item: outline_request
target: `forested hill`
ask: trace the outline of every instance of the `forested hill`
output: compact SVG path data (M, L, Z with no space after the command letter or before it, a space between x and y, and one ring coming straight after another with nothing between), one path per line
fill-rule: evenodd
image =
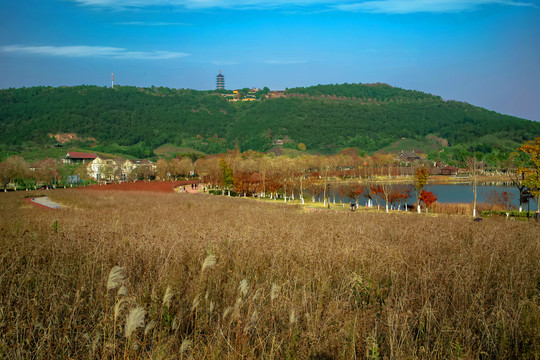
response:
M242 150L267 151L275 140L289 139L285 146L296 147L302 142L310 152L335 153L346 147L355 147L367 152L376 151L404 138L425 142L428 135L448 142L450 147L487 153L495 151L510 151L523 142L540 136L540 123L500 114L460 102L444 101L438 96L396 88L383 84L366 85L358 84L342 84L290 89L281 98L250 102L230 102L214 91L202 91L118 86L113 89L93 86L61 87L40 87L0 90L0 152L11 153L26 147L45 145L53 142L47 134L74 133L81 138L94 138L98 142L92 146L113 152L121 152L139 157L152 156L152 150L166 143L195 149L208 153L215 153L238 147ZM79 142L79 147L90 147L91 140Z
M417 102L422 101L422 102L431 101L438 102L442 101L441 97L417 91L398 88L382 83L374 84L351 84L329 85L319 85L305 88L303 87L289 89L285 92L288 94L298 94L307 95L311 97L329 97L333 99L340 98L347 98L353 100L357 100L365 102L382 103L390 103L394 102L399 103Z

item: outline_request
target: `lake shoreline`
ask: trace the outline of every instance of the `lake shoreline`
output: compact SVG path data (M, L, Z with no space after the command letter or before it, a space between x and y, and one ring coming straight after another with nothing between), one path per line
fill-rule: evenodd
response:
M329 179L329 182L334 183L342 183L346 184L349 183L366 182L376 184L413 184L415 178L411 175L407 175L405 176L390 177L384 176L376 176L368 178L355 178L339 179L333 178ZM455 176L433 175L428 178L428 184L445 184L449 185L472 184L474 180L471 176ZM498 175L494 176L477 175L477 184L512 186L512 180L507 176ZM319 180L323 181L325 180L321 179Z

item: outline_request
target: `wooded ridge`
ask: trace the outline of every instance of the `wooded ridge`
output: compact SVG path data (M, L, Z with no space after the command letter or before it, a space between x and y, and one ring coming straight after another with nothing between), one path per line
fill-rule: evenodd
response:
M540 123L501 114L457 101L446 101L437 96L417 91L400 89L384 84L341 84L289 89L279 98L271 99L261 95L260 101L244 102L229 102L223 95L230 92L202 91L158 87L142 88L116 85L114 89L94 86L54 87L38 87L0 90L0 153L5 157L27 148L55 144L56 140L48 134L75 133L81 140L72 141L79 147L130 155L141 158L153 156L153 150L164 144L186 147L207 153L219 153L236 147L240 150L268 151L277 143L285 147L304 150L303 144L309 153L332 154L350 146L366 152L375 152L406 138L426 147L431 151L438 152L447 144L457 151L489 153L508 153L525 141L540 136Z

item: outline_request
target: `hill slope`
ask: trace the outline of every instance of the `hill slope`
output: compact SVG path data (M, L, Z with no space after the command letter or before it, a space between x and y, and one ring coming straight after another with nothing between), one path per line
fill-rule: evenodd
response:
M178 90L165 88L142 88L118 86L113 89L93 86L64 87L60 88L40 87L0 90L0 141L3 151L15 151L23 147L41 145L55 142L46 134L55 133L75 133L81 138L93 138L97 140L97 148L104 151L126 153L140 157L150 156L153 150L166 143L192 148L207 153L217 153L237 146L242 150L264 151L272 147L272 140L288 138L290 148L304 142L309 151L333 153L347 147L356 147L365 151L376 151L389 145L402 138L424 141L427 135L434 135L447 140L450 146L461 146L471 151L491 152L494 148L506 151L525 141L540 135L540 123L500 114L460 102L444 101L440 97L420 92L396 88L383 84L341 84L289 89L282 98L246 103L232 103L211 91ZM91 140L79 140L76 145L89 147Z

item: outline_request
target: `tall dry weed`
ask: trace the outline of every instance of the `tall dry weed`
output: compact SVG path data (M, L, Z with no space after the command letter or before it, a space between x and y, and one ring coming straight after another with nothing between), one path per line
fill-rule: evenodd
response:
M21 194L0 194L0 245L3 250L0 265L0 358L173 358L178 356L204 358L299 358L408 358L431 359L466 358L540 358L540 314L538 225L532 222L472 221L471 216L429 216L406 213L384 214L369 212L303 212L296 207L252 202L239 199L182 194L107 193L61 190L48 195L56 201L70 206L53 212L22 205ZM51 233L50 225L54 220L63 225Z

